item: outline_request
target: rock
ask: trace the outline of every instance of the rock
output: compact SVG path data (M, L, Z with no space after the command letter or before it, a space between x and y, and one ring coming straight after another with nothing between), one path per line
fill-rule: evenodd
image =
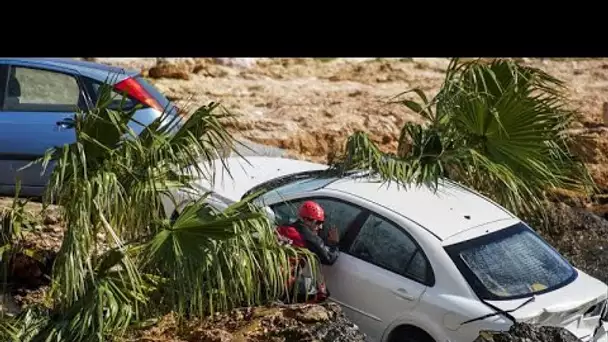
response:
M25 287L34 288L49 282L44 276L45 265L33 258L22 253L16 253L9 259L9 279Z
M148 70L148 76L152 78L170 78L175 79L190 80L189 67L168 63L160 63L153 67Z
M57 215L50 213L44 217L44 219L43 223L46 225L53 225L59 223L59 219Z
M582 342L577 337L567 330L563 328L532 325L524 323L516 323L506 332L482 331L478 337L473 342Z
M319 306L310 306L312 307L307 307L300 309L297 313L295 318L299 321L307 323L325 322L329 320L328 312L326 308Z

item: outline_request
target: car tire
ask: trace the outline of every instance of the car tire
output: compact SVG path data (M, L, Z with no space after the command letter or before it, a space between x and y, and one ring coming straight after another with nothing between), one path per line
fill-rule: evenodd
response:
M435 342L434 339L425 332L417 328L408 326L406 327L401 327L396 329L390 336L389 342Z

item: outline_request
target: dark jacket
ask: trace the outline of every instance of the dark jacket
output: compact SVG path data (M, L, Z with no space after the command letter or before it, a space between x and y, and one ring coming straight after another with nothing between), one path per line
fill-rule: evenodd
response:
M338 257L340 252L337 246L328 246L320 237L304 226L302 222L299 220L291 224L279 228L279 232L283 235L295 241L293 245L305 247L318 256L321 263L326 265L330 265L334 264Z

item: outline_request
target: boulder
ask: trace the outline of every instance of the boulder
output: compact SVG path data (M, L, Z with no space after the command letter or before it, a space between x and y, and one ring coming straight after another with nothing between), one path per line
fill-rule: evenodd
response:
M155 79L162 78L168 78L186 80L190 80L190 66L186 65L181 65L163 62L156 65L148 70L148 76Z

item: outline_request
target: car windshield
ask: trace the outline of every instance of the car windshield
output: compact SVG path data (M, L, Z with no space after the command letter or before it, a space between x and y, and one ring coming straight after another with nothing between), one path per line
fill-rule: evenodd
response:
M521 222L511 227L471 240L446 247L446 250L475 292L482 298L487 300L510 299L521 298L553 290L566 285L575 279L577 274L574 268L559 254L539 236Z

